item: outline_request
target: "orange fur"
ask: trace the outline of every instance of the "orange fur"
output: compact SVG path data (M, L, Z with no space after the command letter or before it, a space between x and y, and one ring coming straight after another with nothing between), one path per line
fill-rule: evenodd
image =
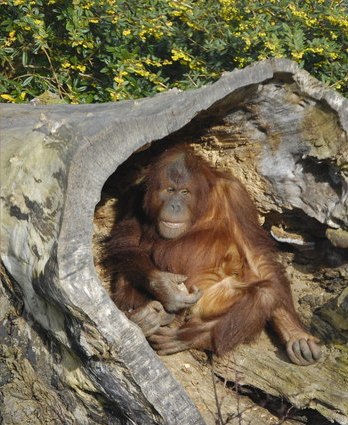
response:
M241 183L232 175L213 169L208 163L192 154L189 150L174 149L165 153L151 166L145 180L145 194L141 211L134 211L131 219L119 223L107 246L106 258L114 273L113 299L122 308L135 307L154 297L146 283L150 270L158 270L187 276L186 285L189 291L196 286L202 291L202 296L191 309L189 318L178 327L156 340L165 343L167 353L191 347L211 349L221 355L240 343L252 341L261 331L267 322L273 319L277 330L284 339L290 338L286 329L291 329L290 333L305 332L296 315L288 282L281 266L274 260L275 254L273 244L264 230L260 227L255 206ZM154 224L163 206L159 195L161 188L172 185L167 170L174 161L185 161L185 176L190 175L188 186L192 195L188 204L192 220L191 228L183 235L175 239L164 239L158 233ZM128 281L130 302L125 291L124 281Z

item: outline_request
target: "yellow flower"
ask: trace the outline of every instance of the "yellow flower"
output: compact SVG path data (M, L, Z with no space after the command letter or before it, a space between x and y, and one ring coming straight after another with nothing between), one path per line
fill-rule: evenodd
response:
M237 5L235 0L219 0L219 2L221 6L221 17L227 22L238 16L240 13L239 7Z
M71 67L71 64L68 62L64 62L63 61L62 66L64 69Z
M8 38L5 40L4 41L3 47L8 47L12 45L15 42L16 38L16 32L14 31L10 31L8 35Z
M113 92L109 94L111 95L110 96L112 101L116 101L120 100L122 96L121 95L120 93Z
M12 98L14 97L8 94L1 94L0 97L4 99L9 101L10 102L15 102L15 98Z
M131 30L129 29L125 29L125 31L124 29L122 33L123 35L124 36L129 36L131 34Z
M292 52L291 54L294 59L298 60L303 58L303 56L304 52Z
M75 68L76 69L80 71L81 72L85 72L86 70L86 66L84 65L76 65Z
M118 84L122 84L124 81L123 77L121 76L116 76L112 79Z
M330 58L335 60L339 58L339 55L335 52L330 52L328 55Z
M181 50L173 48L171 51L171 56L173 61L177 61L184 62L188 63L191 62L191 58L188 54Z
M122 70L118 72L118 75L114 76L113 79L118 85L120 85L124 83L125 81L124 76L128 75L128 72L123 70Z
M167 61L166 59L162 61L162 65L164 66L167 65L171 65L172 63L172 61L168 60Z
M75 47L83 44L83 41L81 40L75 40L77 41L73 41L71 45L73 47Z
M343 17L327 16L326 15L326 19L331 23L336 26L341 27L345 29L348 29L348 19Z
M85 48L90 48L90 49L94 47L94 43L91 41L84 41L86 42L82 42L82 46Z
M321 54L324 53L324 48L322 47L308 47L306 50L306 52Z
M39 34L33 34L33 36L35 39L36 40L41 41L39 40L44 40L45 37Z
M235 58L235 59L239 64L242 68L243 67L247 64L247 59L243 57L239 57Z

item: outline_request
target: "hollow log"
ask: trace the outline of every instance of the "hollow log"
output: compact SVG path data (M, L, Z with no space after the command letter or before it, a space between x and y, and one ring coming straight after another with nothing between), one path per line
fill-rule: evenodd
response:
M326 239L338 249L344 263L348 234L348 107L345 99L316 80L292 62L278 59L260 62L252 66L226 74L215 84L187 92L171 91L151 98L107 104L79 105L1 105L1 260L7 275L3 280L2 296L10 302L14 295L23 305L23 316L28 326L44 334L51 345L48 356L54 353L58 358L54 364L60 381L83 401L83 407L76 407L70 422L79 417L79 423L162 424L202 424L206 422L184 390L149 346L138 328L126 319L109 298L95 269L92 250L93 218L105 182L133 153L154 144L166 143L167 137L189 137L227 149L234 149L236 136L255 147L258 181L265 197L259 203L255 185L249 188L260 210L275 213L282 211L299 211L324 226ZM343 419L348 412L348 393L342 387L340 404L331 408L339 413L331 418L346 424ZM219 140L217 125L223 119L233 130ZM10 308L0 315L4 335L9 333L8 314ZM207 130L201 137L201 129L215 126L215 133ZM275 238L283 239L273 231ZM90 417L99 414L99 420Z

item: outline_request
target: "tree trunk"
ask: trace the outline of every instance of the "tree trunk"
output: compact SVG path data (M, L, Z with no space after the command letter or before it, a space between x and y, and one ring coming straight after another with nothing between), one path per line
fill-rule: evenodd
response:
M326 236L343 257L348 240L347 165L348 161L347 132L348 128L347 101L287 60L269 60L225 75L215 84L197 90L184 92L172 91L147 99L95 105L1 105L1 260L4 266L0 316L0 332L4 337L0 352L2 376L0 380L2 411L5 424L43 423L49 419L54 423L177 424L201 424L206 423L186 393L152 350L141 333L115 306L101 284L93 262L92 244L94 211L106 181L131 154L153 143L166 143L167 137L176 138L185 134L197 137L202 127L211 129L200 140L234 150L236 145L219 137L218 123L223 120L250 141L258 155L256 163L260 186L266 192L262 201L257 197L257 187L249 187L261 211L276 213L293 210L310 217L327 229ZM343 424L348 413L347 386L341 388L338 400L322 395L326 392L319 385L319 390L298 401L298 407L305 407L315 399L324 405L322 414ZM339 386L347 383L347 362L336 375ZM21 422L16 422L15 410L22 412ZM268 386L257 384L252 382L268 392ZM297 368L299 377L305 369ZM341 296L341 309L346 308ZM295 376L295 385L302 379ZM23 303L23 315L18 313ZM247 367L252 370L253 361Z

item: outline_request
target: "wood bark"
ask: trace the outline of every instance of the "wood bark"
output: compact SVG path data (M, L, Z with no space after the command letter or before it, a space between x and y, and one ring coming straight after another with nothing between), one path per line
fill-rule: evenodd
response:
M347 140L348 122L347 101L337 93L328 89L292 62L285 60L268 60L225 75L215 84L197 90L184 92L172 91L151 98L107 104L83 105L1 105L1 261L11 279L5 278L2 298L8 307L0 315L5 342L0 353L3 359L9 359L9 320L13 295L23 304L25 328L29 334L33 328L50 342L50 349L44 344L40 349L46 359L59 356L54 365L55 373L69 393L69 402L61 403L61 413L56 415L55 423L87 423L158 424L201 424L205 421L182 387L172 376L149 346L138 328L127 320L115 306L102 286L94 266L92 249L93 215L105 182L132 153L153 143L166 143L167 136L193 134L212 121L216 130L209 132L201 140L224 145L224 149L234 149L233 139L219 140L216 124L222 120L233 128L234 134L244 134L244 138L250 140L258 154L257 170L263 190L268 190L259 208L270 211L298 210L327 227L327 238L340 249L347 248L348 214L348 149ZM319 390L303 401L297 398L298 406L303 407L314 402L326 406L321 413L345 425L348 412L348 387L342 387L336 401ZM347 384L347 363L336 376L340 386ZM61 419L69 403L76 407L73 414ZM57 384L51 391L51 405L57 403ZM28 364L23 358L20 363L26 370L22 376L32 373ZM253 383L268 391L270 386L257 384L257 380ZM341 295L340 308L347 311ZM14 423L7 412L7 424ZM246 367L252 371L253 365L251 361ZM294 380L295 387L300 380L298 376ZM40 344L35 333L35 346Z

